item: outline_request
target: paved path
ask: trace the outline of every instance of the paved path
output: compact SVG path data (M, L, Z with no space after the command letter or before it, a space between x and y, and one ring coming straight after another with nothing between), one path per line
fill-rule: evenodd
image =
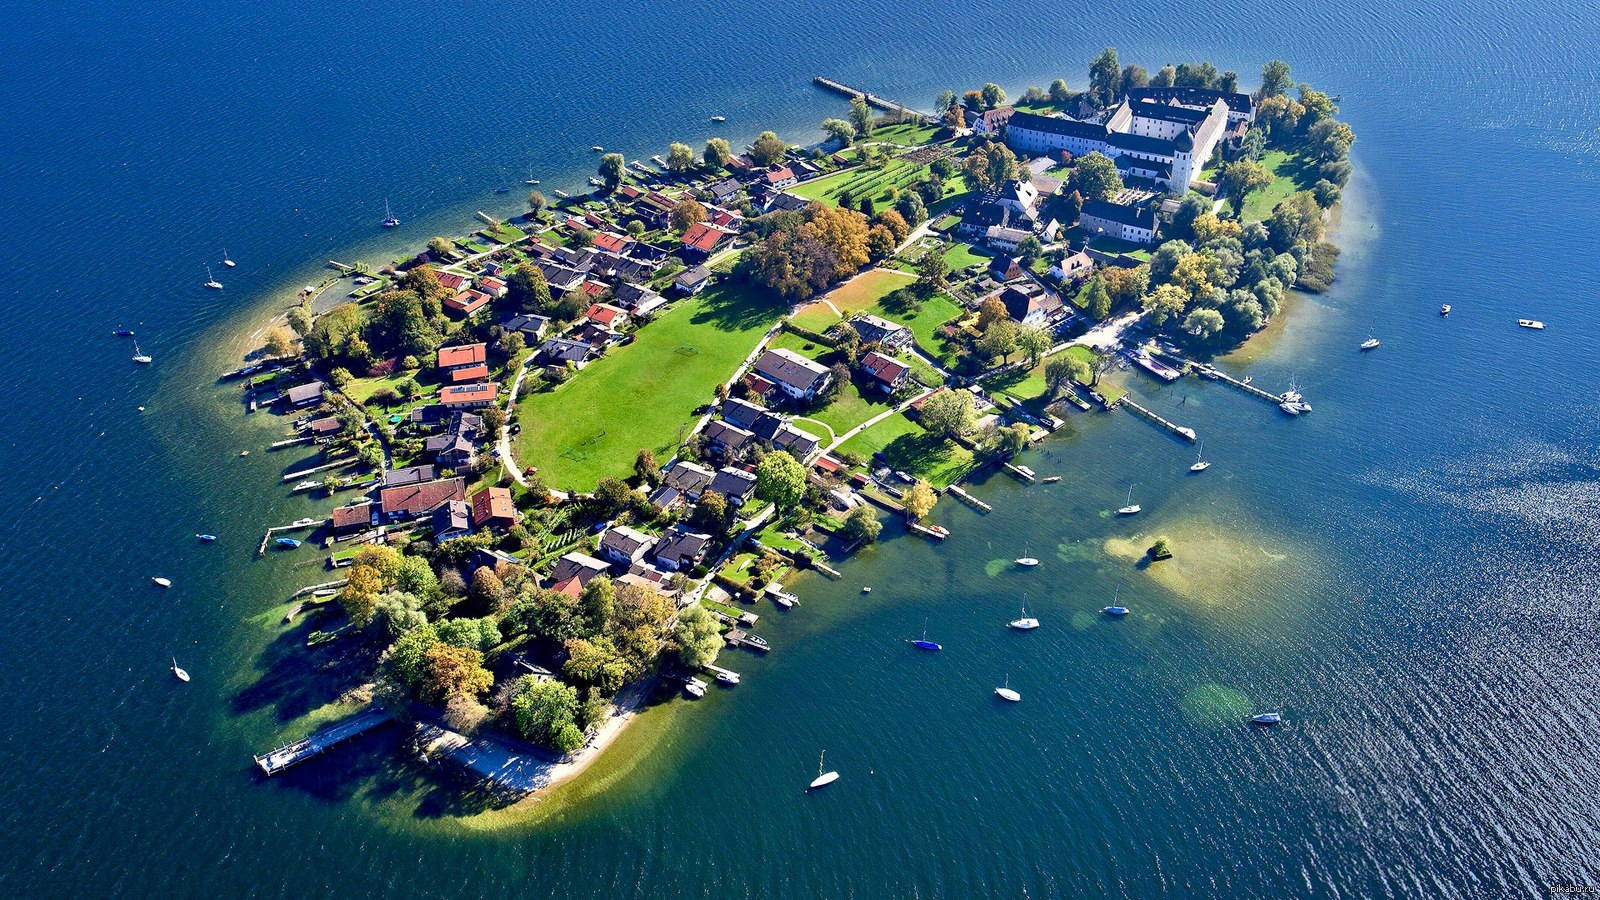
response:
M512 453L511 424L517 397L527 370L527 360L519 368L508 393L505 407L506 421L500 432L498 447L500 458L514 482L520 487L527 488L527 481L521 468L517 463ZM531 353L528 360L534 358Z
M825 448L825 451L831 451L857 434L893 415L902 412L921 399L935 392L938 388L929 388L905 401L897 406L883 412L839 436Z

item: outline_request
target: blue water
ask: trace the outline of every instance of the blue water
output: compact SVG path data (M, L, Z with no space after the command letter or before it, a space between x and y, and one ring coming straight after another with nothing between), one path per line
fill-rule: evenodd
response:
M606 9L481 5L91 3L12 9L0 38L0 217L8 476L0 490L0 639L8 686L0 696L0 887L6 895L485 896L1529 896L1552 884L1600 884L1594 592L1600 457L1596 452L1596 259L1586 235L1598 200L1600 18L1585 4L1189 4L1152 0L1134 11L1097 4L819 3L766 10L677 0ZM1334 290L1300 302L1230 365L1271 386L1297 376L1317 410L1295 421L1224 386L1130 382L1150 405L1202 432L1213 470L1188 478L1189 451L1130 416L1082 418L1028 461L1063 483L1026 489L1000 477L976 488L997 510L985 517L945 500L934 515L956 533L943 547L898 538L852 562L843 582L805 581L803 608L764 620L772 658L740 660L741 688L648 716L589 794L532 823L486 829L457 796L369 742L296 776L263 784L248 766L287 721L334 698L298 670L269 610L316 572L310 552L251 559L261 527L327 506L285 496L276 478L298 461L261 453L280 425L250 417L211 379L252 345L250 333L331 257L382 262L435 234L467 231L473 211L514 212L530 170L550 188L581 186L597 142L635 157L721 133L739 142L770 126L798 140L843 105L808 84L820 72L923 106L942 88L1084 82L1086 61L1108 41L1148 67L1202 56L1251 76L1272 55L1334 94L1360 137L1339 240L1347 249ZM1154 573L1117 554L1160 533L1173 537L1180 564ZM823 795L800 796L821 748L846 778ZM1267 734L1239 727L1240 710L1283 708L1288 725ZM900 640L927 621L945 653L909 656ZM1046 626L1027 636L1004 631L1023 596ZM1046 562L1034 574L987 566L1026 547ZM155 366L135 369L117 326L135 327ZM1107 518L1133 482L1146 512L1132 522ZM1091 614L1117 590L1135 615L1110 623ZM1008 674L1024 703L996 707L989 691ZM164 669L175 652L196 680L179 690ZM378 230L386 199L405 226ZM1551 323L1538 335L1513 326L1524 315ZM1384 341L1374 354L1354 351L1370 329ZM208 262L227 289L202 289Z

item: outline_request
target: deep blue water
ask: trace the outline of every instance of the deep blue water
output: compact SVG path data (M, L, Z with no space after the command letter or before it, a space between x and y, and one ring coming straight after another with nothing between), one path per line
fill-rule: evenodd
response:
M475 4L81 4L13 9L0 36L0 217L8 476L0 490L0 644L8 678L0 700L0 884L7 895L481 896L1528 896L1556 883L1600 884L1595 636L1597 264L1587 238L1600 192L1600 81L1589 57L1600 27L1592 6L1209 3L1081 4L823 3L767 9L671 0L607 9ZM1052 489L995 479L977 489L998 508L984 517L946 501L935 515L957 533L944 547L897 539L851 563L844 582L805 582L806 606L763 624L778 651L746 662L742 687L640 725L625 769L540 823L484 832L373 742L303 774L264 785L248 767L286 719L326 702L287 664L270 609L314 572L309 555L250 560L260 528L327 505L285 498L276 477L295 461L258 452L280 428L210 382L249 345L248 332L331 257L383 260L433 234L467 231L473 210L512 211L530 169L550 188L582 184L595 143L645 157L679 138L699 147L719 112L736 142L770 126L798 140L843 105L808 83L821 72L924 106L940 88L1084 82L1087 60L1106 42L1149 67L1201 56L1246 75L1282 55L1302 78L1338 95L1359 136L1337 285L1300 303L1231 365L1273 385L1297 375L1317 410L1294 422L1230 388L1133 383L1151 405L1201 431L1214 468L1186 478L1188 451L1130 416L1084 418L1029 463L1066 478ZM1183 564L1157 576L1107 550L1169 533ZM817 797L799 797L820 747L846 780ZM1282 706L1290 724L1270 734L1239 728L1237 710ZM946 653L908 658L900 641L928 619ZM134 326L157 365L135 369L111 328ZM1023 637L1000 629L1023 597L1047 627ZM986 569L1024 546L1046 562L1035 574ZM1106 518L1134 481L1146 513L1131 523ZM1112 624L1091 615L1116 590L1136 615ZM1025 702L996 708L988 692L1007 674ZM178 690L164 670L176 652L197 680ZM406 226L377 229L386 199ZM1353 349L1370 329L1384 341L1373 355ZM1524 315L1551 323L1538 335L1513 326ZM228 289L200 288L209 262Z

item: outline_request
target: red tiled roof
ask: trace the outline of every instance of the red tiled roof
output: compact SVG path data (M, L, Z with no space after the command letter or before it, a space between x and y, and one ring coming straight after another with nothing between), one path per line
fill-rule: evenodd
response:
M777 170L765 173L764 177L769 184L775 185L795 177L793 172L789 167L784 167Z
M874 378L887 384L893 382L909 370L909 366L893 358L878 352L874 351L863 356L859 364L861 368Z
M589 297L597 297L603 295L608 288L604 283L591 280L585 280L580 287Z
M728 234L703 222L692 225L681 239L684 245L708 252L712 249Z
M585 312L585 318L602 325L609 326L625 315L625 311L617 307L607 304L594 304Z
M450 381L455 384L479 380L486 380L491 372L486 364L480 363L479 364L452 369L449 373Z
M338 507L332 511L332 527L337 530L351 527L366 526L370 524L373 505L369 502Z
M581 597L583 592L583 584L577 576L573 576L554 584L550 588L555 592L576 599Z
M443 368L452 368L486 363L486 343L476 343L472 344L438 348L438 367Z
M774 388L775 384L769 380L757 374L751 373L746 376L746 383L751 392L759 396L763 396Z
M503 280L493 277L483 277L479 283L479 287L482 291L494 294L502 293L507 289L507 285Z
M599 232L594 237L593 245L598 249L615 253L619 253L634 241L630 238L606 232Z
M467 276L455 273L435 270L435 276L439 283L447 289L454 291L460 291L467 287L471 282Z
M815 468L830 473L838 472L844 468L841 462L832 458L831 456L823 455L818 458L814 463Z
M414 516L423 514L450 500L465 500L465 482L462 477L382 489L380 503L385 514L407 513Z
M480 310L489 303L491 298L487 294L474 290L465 290L445 300L443 305L448 309L457 311L466 316L470 316Z
M517 517L510 490L503 487L490 487L472 496L473 518L474 524L480 526L490 522L515 522Z
M442 389L439 393L440 402L449 407L455 405L471 404L495 400L499 386L490 382L486 383L453 386Z

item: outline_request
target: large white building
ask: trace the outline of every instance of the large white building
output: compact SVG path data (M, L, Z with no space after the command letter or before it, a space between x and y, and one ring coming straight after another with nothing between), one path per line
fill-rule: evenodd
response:
M1066 151L1078 157L1096 151L1114 160L1122 174L1156 182L1178 192L1187 191L1219 143L1236 123L1254 118L1249 96L1202 89L1139 89L1122 102L1103 124L1018 112L1006 124L1006 143L1016 152L1036 156Z

